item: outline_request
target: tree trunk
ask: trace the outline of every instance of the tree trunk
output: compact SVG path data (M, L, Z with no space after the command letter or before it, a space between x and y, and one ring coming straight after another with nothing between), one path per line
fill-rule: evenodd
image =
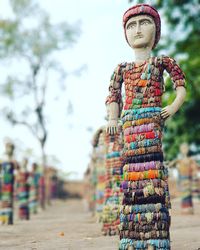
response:
M40 205L43 210L45 209L46 201L46 179L45 177L46 173L45 169L46 171L46 156L45 152L44 145L43 143L40 143L42 156L42 171L40 179Z

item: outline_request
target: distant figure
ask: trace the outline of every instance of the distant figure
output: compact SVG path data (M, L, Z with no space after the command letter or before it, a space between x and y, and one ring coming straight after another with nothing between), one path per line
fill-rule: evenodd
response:
M123 195L120 188L120 185L122 181L123 165L122 153L123 143L122 129L119 123L118 132L114 135L106 134L106 158L105 162L106 174L105 186L104 199L104 203L102 216L102 220L103 224L102 231L103 234L112 236L113 235L119 234L119 228L120 220L119 215L120 209L120 205L122 201ZM109 117L109 108L107 105L107 121Z
M26 158L24 158L22 162L19 170L17 176L17 197L19 204L19 218L22 220L29 220L30 216L29 209L29 191L30 185L28 179L29 181L29 174L27 168L28 163L28 159Z
M107 139L108 135L107 135L105 130L105 126L101 126L96 132L93 138L93 156L92 154L94 166L93 167L93 181L95 185L95 191L94 195L95 203L95 209L97 221L101 222L102 218L102 213L104 200L105 184L106 173L105 162L105 155L106 151Z
M93 189L92 191L91 175L91 171L90 164L88 164L88 166L85 172L84 173L84 209L86 212L91 211L93 211L92 206L92 193Z
M111 235L109 236L115 235L119 233L119 228L120 220L119 215L120 209L120 205L122 201L123 195L120 191L120 184L122 181L123 163L121 155L122 153L122 139L121 126L118 133L114 135L107 135L108 137L106 156L106 183L104 195L104 204L102 218L103 225L102 230L103 235Z
M53 171L51 178L51 199L56 199L58 196L57 191L58 193L57 187L58 189L58 179L57 172L54 168Z
M33 162L31 171L29 175L29 181L28 181L30 186L29 195L29 207L30 213L36 214L37 213L38 203L39 196L38 194L39 186L39 182L40 174L38 172L38 166L35 162L34 164Z
M169 167L176 167L178 171L178 183L182 194L181 199L182 197L181 204L182 212L185 214L193 214L193 202L192 202L194 182L192 181L195 181L195 187L197 194L199 191L199 180L197 174L198 170L198 166L196 162L192 158L188 156L189 150L189 145L186 143L184 143L180 145L180 151L181 155L180 159L175 159L174 161L170 162Z
M39 184L39 195L40 207L43 209L45 209L45 198L46 194L45 189L46 188L45 183L45 176L43 172L41 175L40 173Z
M56 195L52 193L55 192L56 192L56 183L55 183L52 181L56 179L52 177L55 177L55 173L56 173L55 169L52 167L46 167L45 170L45 180L46 194L45 192L46 200L48 205L51 205L52 197Z
M14 159L14 152L15 148L14 144L10 141L5 142L5 153L2 160L1 161L0 167L1 181L1 196L0 217L0 223L2 224L6 224L10 225L13 224L13 210L14 190L14 179L15 181L14 174L14 170L18 168L18 164L17 163Z

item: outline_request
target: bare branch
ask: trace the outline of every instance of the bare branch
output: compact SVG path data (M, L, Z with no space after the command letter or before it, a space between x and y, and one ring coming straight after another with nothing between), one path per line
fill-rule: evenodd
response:
M47 131L45 125L44 117L43 112L43 105L42 104L38 105L38 106L35 111L37 115L38 121L40 125L43 132L42 138L41 136L40 139L39 139L42 146L44 146L47 139Z
M23 120L18 120L14 117L12 113L11 112L6 115L8 120L10 120L10 121L13 125L20 124L18 125L23 125L27 127L33 135L34 136L39 140L40 140L40 139L37 133L34 129L33 126L30 125L30 124Z

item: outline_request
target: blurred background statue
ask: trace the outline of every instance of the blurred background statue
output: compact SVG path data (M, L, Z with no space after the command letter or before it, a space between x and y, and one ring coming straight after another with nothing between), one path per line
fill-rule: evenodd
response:
M13 224L13 215L14 211L13 211L14 191L14 183L15 179L14 172L18 167L18 165L14 158L14 153L15 147L13 143L9 140L5 142L5 153L1 161L0 167L1 177L1 198L0 219L0 223L5 224Z
M118 132L114 135L106 134L106 154L105 165L106 171L105 182L104 203L102 217L103 226L102 229L102 233L105 235L111 235L109 236L115 235L119 233L119 223L120 225L119 213L120 205L122 201L122 194L120 188L120 186L122 179L123 166L122 155L123 142L122 137L122 130L120 124ZM109 113L109 109L107 106L107 116L106 120L108 120Z
M181 192L181 203L182 213L187 214L193 214L193 195L199 197L200 189L200 185L198 175L198 165L195 160L191 157L189 155L189 145L186 143L182 143L180 146L180 158L170 162L168 166L171 167L176 167L178 171L178 185Z
M38 172L38 167L37 163L33 163L32 166L31 170L29 174L29 177L28 182L30 186L29 191L29 209L30 213L36 214L38 210L38 201L39 197L38 193L39 187L39 182L40 174Z
M29 181L29 173L27 168L28 164L28 160L27 158L23 158L23 159L17 174L17 181L16 179L17 185L17 195L19 206L19 218L22 220L29 220L30 215L29 212L29 190L30 186Z

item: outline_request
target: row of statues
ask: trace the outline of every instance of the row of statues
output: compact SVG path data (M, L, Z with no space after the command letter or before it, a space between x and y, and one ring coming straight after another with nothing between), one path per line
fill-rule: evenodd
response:
M29 220L31 214L36 214L38 210L38 207L45 208L46 201L50 204L51 197L55 195L56 190L55 186L57 185L56 169L52 168L47 168L44 173L40 171L37 163L33 163L30 171L28 168L28 159L24 158L20 164L14 157L15 145L10 141L5 142L5 153L0 161L0 224L6 224L10 225L14 224L14 203L16 202L18 205L18 218L22 220Z
M97 133L96 139L103 135L105 153L101 156L103 166L101 166L101 177L99 179L97 162L99 158L94 157L87 171L86 180L97 178L94 183L90 182L89 186L93 193L93 201L89 199L90 207L95 211L98 199L94 202L99 183L101 180L101 198L98 202L99 219L103 222L103 233L111 235L116 234L115 221L119 226L119 250L146 249L158 249L167 250L171 249L170 234L171 212L171 204L168 180L168 168L165 163L162 145L163 130L166 120L172 117L181 107L185 99L186 94L185 75L174 59L168 56L152 56L151 52L158 44L161 32L161 22L159 13L155 8L147 4L138 4L128 9L123 16L123 25L125 37L135 56L134 61L121 63L116 67L111 77L109 88L109 93L106 99L106 104L108 111L108 121L106 126ZM195 172L191 159L185 155L184 159L177 159L168 166L178 165L181 182L184 187L182 205L184 207L192 206L190 191L191 172ZM162 96L165 90L164 71L168 73L172 81L176 96L172 103L164 108L162 104ZM93 153L98 152L97 142ZM126 91L123 97L122 85Z
M121 132L115 135L110 135L106 132L106 128L107 127L103 126L98 129L93 138L92 143L93 147L93 151L91 157L91 161L88 166L87 170L85 174L85 192L89 210L93 212L93 214L96 218L96 220L102 223L102 231L103 235L114 235L118 234L119 218L119 206L122 201L122 194L120 190L120 187L122 179L122 159L121 155L123 142L122 139L122 134Z
M169 168L176 168L178 171L178 189L180 190L181 194L181 205L182 213L185 214L193 214L194 212L193 199L195 196L198 200L200 197L200 184L199 169L200 167L194 159L190 156L189 155L189 145L186 143L182 143L180 146L180 154L178 158L170 162L168 165Z
M120 206L123 202L123 190L127 188L127 183L122 181L127 170L123 165L122 155L123 143L122 127L119 124L119 132L115 135L109 135L106 131L106 125L99 128L94 135L92 142L93 150L91 156L91 160L85 173L85 198L87 201L89 211L91 211L96 220L102 224L102 231L103 235L114 235L119 234L121 226L120 219ZM165 163L168 169L175 168L178 170L178 175L176 178L176 188L179 192L181 196L181 213L185 215L194 213L194 206L193 199L196 198L200 201L200 166L189 154L189 145L183 142L180 146L180 152L175 160ZM147 195L151 191L153 194L152 186L147 185L145 190Z

